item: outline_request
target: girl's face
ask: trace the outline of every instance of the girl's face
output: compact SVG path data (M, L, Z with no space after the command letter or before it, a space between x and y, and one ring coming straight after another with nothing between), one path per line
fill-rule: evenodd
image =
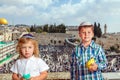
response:
M82 40L82 42L91 42L92 39L94 35L92 28L88 27L83 28L85 27L81 28L80 32L79 30L79 35Z
M27 41L29 42L22 44L21 49L21 54L22 54L24 58L30 58L33 54L34 50L34 46L31 41Z

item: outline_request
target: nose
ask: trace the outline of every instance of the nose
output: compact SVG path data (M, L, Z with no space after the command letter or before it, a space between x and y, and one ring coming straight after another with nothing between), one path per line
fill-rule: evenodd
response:
M89 35L87 34L89 33L85 32L85 36Z
M25 51L28 52L28 48L26 48Z

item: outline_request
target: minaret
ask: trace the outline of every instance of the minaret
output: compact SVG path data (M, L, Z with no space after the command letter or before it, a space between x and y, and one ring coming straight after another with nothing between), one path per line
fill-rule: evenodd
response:
M104 34L108 33L107 32L107 25L105 23L104 28Z

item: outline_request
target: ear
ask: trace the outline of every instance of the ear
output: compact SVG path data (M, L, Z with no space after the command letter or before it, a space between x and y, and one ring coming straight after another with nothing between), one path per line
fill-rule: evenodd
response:
M80 38L81 36L80 31L78 34Z
M92 39L94 36L94 31L93 34Z

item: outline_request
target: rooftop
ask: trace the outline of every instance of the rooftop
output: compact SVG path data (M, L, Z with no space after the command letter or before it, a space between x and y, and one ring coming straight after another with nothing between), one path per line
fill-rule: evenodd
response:
M0 49L6 46L10 45L14 43L14 41L10 42L8 42L0 41Z

